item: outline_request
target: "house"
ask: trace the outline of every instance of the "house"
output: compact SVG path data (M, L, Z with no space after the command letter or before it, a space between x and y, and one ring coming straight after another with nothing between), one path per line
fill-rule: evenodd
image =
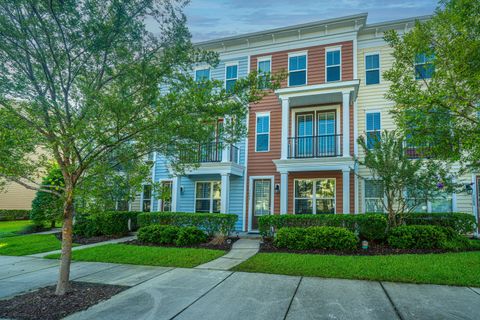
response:
M172 194L171 201L165 202L154 200L150 185L145 185L143 194L131 204L131 210L198 212L225 212L238 214L237 230L254 231L258 229L258 217L267 214L318 214L329 213L342 214L380 211L379 201L382 195L366 168L359 166L353 159L364 156L356 143L359 135L375 135L381 130L394 129L394 124L388 110L394 105L384 97L389 85L382 77L382 72L390 67L393 61L392 50L383 39L384 32L392 28L402 34L409 30L417 20L424 20L430 17L419 17L367 25L367 14L354 15L198 43L198 47L219 52L221 62L217 67L197 66L194 73L197 78L208 77L224 81L226 87L252 70L271 72L288 71L288 77L279 89L269 94L260 103L250 105L247 125L249 129L247 137L234 146L223 146L217 141L201 147L198 168L179 177L172 177L164 158L157 153L151 179L170 187ZM462 176L467 191L427 203L418 210L427 212L456 211L468 212L477 215L478 204L475 175ZM417 64L429 63L425 59Z

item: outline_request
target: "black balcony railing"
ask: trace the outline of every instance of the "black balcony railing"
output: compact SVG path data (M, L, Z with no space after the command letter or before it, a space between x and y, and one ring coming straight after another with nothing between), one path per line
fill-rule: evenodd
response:
M296 159L301 158L312 158L333 157L342 156L342 137L341 133L336 135L324 135L316 136L294 137L290 137L288 143L289 146L288 157Z
M190 153L187 156L186 152L183 156L183 159L191 163L203 163L222 162L222 152L224 144L220 142L213 142L198 146L196 152ZM226 145L226 148L229 148L228 158L227 161L230 162L239 163L239 150L237 146L231 145Z
M432 150L429 144L425 143L420 145L419 144L415 144L405 141L404 144L404 151L407 157L411 159L424 159L433 158Z

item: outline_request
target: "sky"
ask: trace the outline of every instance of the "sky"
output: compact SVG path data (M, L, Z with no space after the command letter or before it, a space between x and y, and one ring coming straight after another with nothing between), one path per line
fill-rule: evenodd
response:
M189 28L195 42L208 40L292 25L362 13L368 13L367 23L373 23L410 17L432 14L437 4L437 0L296 0L192 0L185 10Z

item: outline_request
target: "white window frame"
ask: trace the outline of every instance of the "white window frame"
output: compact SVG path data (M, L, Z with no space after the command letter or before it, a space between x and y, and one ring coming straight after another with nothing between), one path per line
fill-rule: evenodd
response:
M334 180L335 184L334 189L334 195L333 199L334 205L334 214L338 213L337 212L337 201L336 197L337 179L333 177L329 177L325 178L298 178L294 179L293 184L292 197L293 195L293 214L296 214L296 205L295 200L298 199L306 199L304 198L297 198L295 195L295 189L296 181L303 180L309 180L313 181L312 190L312 214L316 216L316 199L317 201L316 194L316 185L317 181L326 180L330 180L328 179Z
M325 83L330 83L335 82L342 81L342 47L340 46L335 46L333 47L329 47L325 48ZM334 65L328 66L327 61L327 52L338 51L340 52L340 62L338 65ZM339 66L340 78L339 80L332 81L328 81L328 68L331 67L336 67Z
M367 213L366 208L366 200L369 199L378 199L376 198L367 198L366 195L366 186L365 182L368 181L380 181L377 179L372 178L374 177L368 177L364 179L363 186L362 200L363 204L363 213ZM384 193L383 200L384 201L386 201L386 197ZM383 211L381 212L385 212L385 207L384 209L382 204Z
M368 134L372 132L377 132L377 131L381 133L382 131L382 114L381 110L369 110L365 112L365 136L367 145L368 147ZM379 113L380 119L380 129L378 130L370 130L368 129L367 116L368 114L372 114L373 113Z
M142 186L141 194L140 211L143 212L144 206L144 200L146 200L144 197L144 188L146 185L150 185L151 187L150 207L150 212L153 212L153 184L151 183L143 183Z
M270 203L271 210L271 214L274 214L274 206L275 200L274 202L275 188L275 177L273 176L250 176L249 179L249 187L248 208L248 224L247 228L250 232L252 229L253 207L253 181L259 179L270 179L271 181L271 205Z
M294 85L294 87L297 87L304 86L308 85L308 51L301 51L299 52L292 52L288 54L288 80L287 78L288 83L288 87L292 86L290 84L290 58L292 57L305 56L306 62L306 64L305 69L300 69L292 71L295 72L305 71L305 84L299 85Z
M265 56L257 58L257 77L259 78L263 76L259 71L260 71L259 68L261 62L269 61L270 63L270 68L268 72L271 73L272 71L272 56ZM265 90L267 88L262 88L262 90Z
M239 78L238 73L239 75L239 63L240 62L236 61L225 62L224 79L224 85L225 91L227 88L227 80L235 80L235 84L237 82ZM232 66L236 66L237 67L237 71L236 78L227 78L227 68Z
M209 75L208 80L211 80L211 71L212 71L210 66L208 65L202 65L194 67L194 80L197 81L198 81L196 77L196 72L200 70L204 70L208 69L209 71Z
M422 53L424 57L424 58L423 62L420 63L414 62L414 78L416 81L427 80L432 78L433 77L425 78L417 78L417 66L422 65L425 67L426 64L433 64L433 62L427 60L427 56L426 53ZM416 56L415 59L416 61Z
M263 153L264 152L269 152L270 150L270 145L271 125L271 120L270 111L266 112L260 112L256 113L255 124L255 152ZM266 117L264 116L268 116L269 125L269 129L268 132L265 132L259 133L263 135L267 134L268 136L268 146L267 150L263 151L258 151L257 146L257 137L259 134L257 131L257 126L258 118L261 117Z
M199 200L205 200L208 198L198 198L197 200L197 184L200 183L210 183L210 197L209 199L208 197L210 209L209 207L209 213L213 213L213 201L216 200L220 200L221 202L221 189L222 191L221 181L217 180L211 180L207 181L195 181L194 200L194 212L197 213L196 201ZM218 183L220 186L220 198L217 198L219 199L213 197L213 187L214 183Z
M381 83L382 81L381 62L381 56L380 52L366 52L364 56L365 75L365 84L366 86L377 85ZM374 71L377 70L379 71L379 82L375 84L367 84L367 80L366 82L367 76L367 71ZM367 69L366 63L366 59L368 56L372 56L373 55L378 55L378 59L379 65L378 63L378 68L372 69Z
M173 212L173 195L174 191L173 186L174 182L173 179L161 179L157 182L161 185L164 182L170 182L171 184L171 202L170 207L171 205L171 211L164 211L167 212ZM158 209L157 211L161 212L165 212L161 210L163 200L162 199L158 199L157 205Z

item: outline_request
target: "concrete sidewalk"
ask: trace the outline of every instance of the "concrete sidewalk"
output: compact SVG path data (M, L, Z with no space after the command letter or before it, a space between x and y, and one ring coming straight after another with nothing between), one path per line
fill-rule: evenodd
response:
M243 238L236 241L232 246L231 250L225 255L221 257L196 267L198 269L225 270L229 270L235 266L245 261L256 254L259 251L260 241L259 239L243 239Z
M260 320L295 319L478 319L480 314L480 289L476 288L392 283L350 280L314 278L235 272L217 270L152 267L103 263L73 262L72 267L72 280L132 286L121 293L82 312L72 315L68 319L185 319L256 319ZM0 299L55 283L58 275L58 262L29 257L10 257L0 256Z

